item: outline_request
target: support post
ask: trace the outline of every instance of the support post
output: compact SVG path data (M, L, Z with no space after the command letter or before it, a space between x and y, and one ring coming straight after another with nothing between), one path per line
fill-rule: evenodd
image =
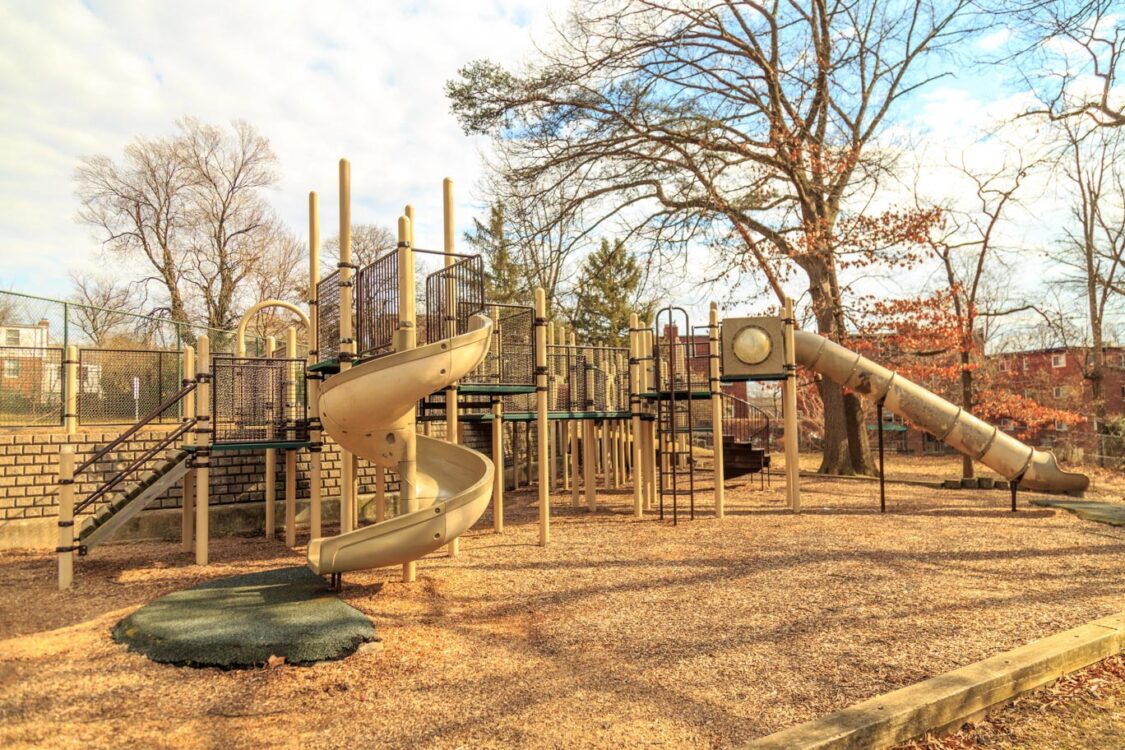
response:
M399 310L399 325L395 351L406 351L416 347L415 279L412 220L408 217L414 213L412 207L406 206L407 216L400 217L398 223ZM403 458L398 463L400 513L408 514L417 510L417 449L415 413L412 407L403 428L405 441ZM416 561L403 563L402 574L403 583L416 581Z
M444 266L449 269L455 262L455 246L453 181L447 177L443 181L443 234ZM446 434L446 440L453 443L458 443L459 414L458 409L458 386L454 382L445 390ZM448 314L451 320L451 330L447 332L451 335L459 335L457 314L456 283L451 274L446 277L446 303L449 307ZM460 538L454 538L448 545L449 557L457 557L460 551Z
M296 545L296 494L297 488L296 467L297 449L287 449L285 453L285 535L286 545L292 547ZM293 379L286 392L287 410L290 405L296 409L297 388L296 375L290 363L286 366L290 368L288 374ZM295 358L297 344L296 329L291 326L287 329L286 356L291 360Z
M641 462L641 443L636 439L640 431L640 371L639 320L636 313L631 313L629 323L629 403L631 416L632 438L634 515L637 519L644 516L643 474L637 468Z
M78 378L79 356L78 347L74 345L66 345L65 352L64 370L65 378L65 402L64 419L65 431L68 436L76 435L78 418L77 410L78 396L77 392L78 386Z
M1017 512L1017 496L1018 486L1023 477L1022 473L1010 481L1011 512Z
M309 513L310 539L321 537L322 511L322 440L319 410L319 376L307 379L306 384L307 407L310 421L309 439L310 443L310 488ZM310 309L308 339L309 348L307 366L315 365L319 360L319 311L318 298L320 237L319 230L319 210L317 193L309 192L309 221L310 279L308 300Z
M792 298L786 298L783 307L783 319L785 335L785 364L786 378L784 382L784 424L787 488L787 493L791 510L796 513L800 513L801 507L799 476L799 443L796 408L797 369L796 371L794 332L796 323Z
M207 565L209 561L209 476L210 451L213 434L211 422L211 356L208 336L199 336L197 343L197 364L199 385L197 386L196 413L197 424L195 430L198 437L195 455L196 472L195 537L195 557L197 565Z
M276 449L266 448L264 458L264 470L265 474L264 491L264 502L265 510L264 531L266 539L274 539L276 531L276 510L277 490L276 486L277 464L277 456ZM276 339L272 336L266 336L266 357L272 359L276 351Z
M189 467L182 482L181 523L181 551L185 553L192 551L194 529L194 502L196 471L189 462ZM196 379L195 348L189 345L183 345L183 382L185 386ZM182 420L186 422L194 418L196 412L195 403L195 391L185 397L182 407ZM191 432L185 434L182 446L186 447L192 443Z
M504 460L503 437L503 409L500 397L492 396L492 458L494 466L493 491L493 524L495 533L502 533L504 529Z
M722 390L720 376L720 334L717 302L712 302L710 306L709 327L709 369L712 415L712 431L714 474L714 497L716 518L722 519L725 514L723 423Z
M880 509L881 514L886 512L885 479L884 434L883 416L884 406L884 398L880 398L876 403L877 419L878 445L879 467Z
M347 159L340 159L339 166L339 313L340 340L338 357L340 374L345 372L352 367L354 337L352 313L353 309L353 267L351 249L350 194L350 164ZM356 528L355 509L355 486L352 455L341 447L340 531L345 534Z
M386 473L382 466L376 466L376 523L380 523L386 520Z
M548 546L550 539L550 511L549 458L548 447L550 442L548 412L547 328L545 291L538 287L534 290L535 324L535 344L537 431L537 488L539 508L539 546Z
M549 321L545 321L547 346L543 357L546 368L548 410L550 405L557 402L557 387L552 370L550 355L554 350L555 342L555 325ZM558 488L558 474L555 460L557 445L557 431L554 425L548 423L547 434L548 492L552 491Z
M74 518L75 495L74 487L75 454L73 445L65 444L60 447L58 480L59 488L58 534L57 539L58 587L60 591L66 590L72 585L73 577L75 535Z

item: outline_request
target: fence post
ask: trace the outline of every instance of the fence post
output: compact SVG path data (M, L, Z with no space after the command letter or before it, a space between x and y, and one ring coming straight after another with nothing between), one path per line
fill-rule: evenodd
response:
M74 557L74 476L75 460L74 445L67 444L60 447L58 484L59 489L58 536L57 556L58 562L58 586L60 591L68 589L72 585Z
M197 364L199 383L197 388L196 409L197 426L195 431L200 437L196 449L196 515L195 556L197 565L208 565L209 525L208 507L209 499L209 474L210 448L212 440L211 409L210 397L211 389L212 366L209 337L203 334L198 340L198 360Z
M77 346L66 345L65 349L64 368L64 419L65 431L68 436L76 435L77 428L77 397L79 354Z

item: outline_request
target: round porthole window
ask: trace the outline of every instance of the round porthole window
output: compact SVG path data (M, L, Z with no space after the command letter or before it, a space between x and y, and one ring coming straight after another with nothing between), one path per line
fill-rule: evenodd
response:
M771 355L773 343L768 333L762 328L758 326L747 326L736 333L733 339L733 347L734 353L738 360L748 365L756 365L765 361Z

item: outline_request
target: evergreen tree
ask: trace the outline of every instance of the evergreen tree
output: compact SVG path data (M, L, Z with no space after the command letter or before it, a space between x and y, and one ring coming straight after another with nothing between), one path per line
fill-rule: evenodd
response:
M598 345L627 346L630 313L636 312L643 319L650 317L654 304L653 300L643 301L639 299L642 288L642 273L635 257L627 251L622 241L618 240L611 243L604 238L598 249L590 253L585 260L575 294L575 308L572 321L583 343Z
M526 304L530 296L527 289L527 275L518 255L518 249L511 240L506 230L503 206L495 203L491 208L487 226L474 217L474 228L465 234L466 241L485 257L485 292L487 301L504 304Z

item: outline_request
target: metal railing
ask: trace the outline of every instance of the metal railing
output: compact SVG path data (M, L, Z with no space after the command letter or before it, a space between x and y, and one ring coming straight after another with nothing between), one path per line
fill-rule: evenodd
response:
M146 451L126 467L116 472L108 479L102 482L96 490L75 506L74 513L81 513L93 505L129 477L143 467L158 454L176 441L197 423L194 417L185 421L175 430L160 439L156 445ZM179 404L198 387L198 380L191 380L184 383L180 391L166 399L113 440L96 451L76 468L74 473L75 477L89 470L113 451L118 449L146 426L158 420L164 412Z

